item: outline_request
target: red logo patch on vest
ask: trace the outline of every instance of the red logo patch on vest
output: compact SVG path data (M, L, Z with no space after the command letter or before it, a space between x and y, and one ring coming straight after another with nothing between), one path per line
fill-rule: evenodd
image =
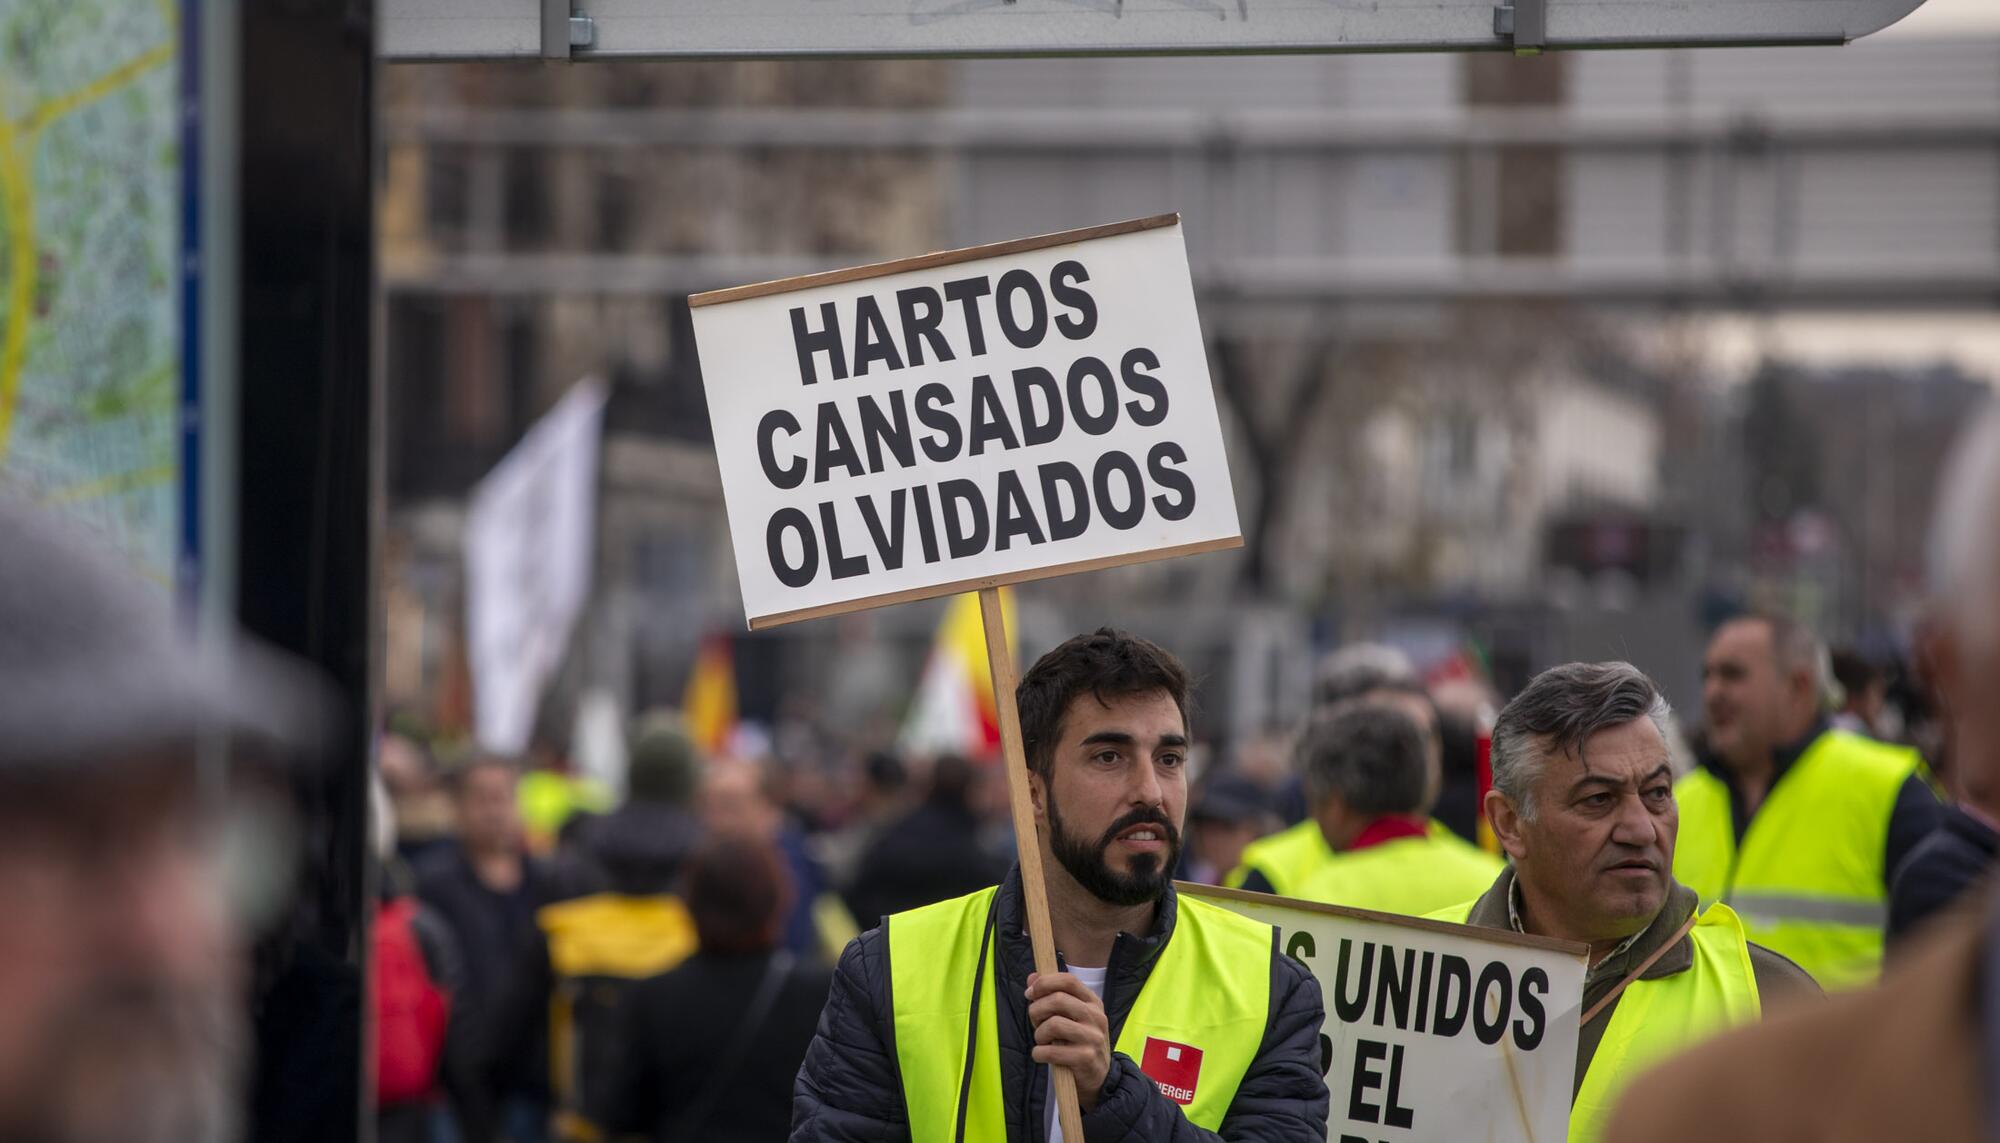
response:
M1203 1054L1202 1050L1189 1045L1148 1037L1145 1042L1140 1066L1143 1073L1153 1080L1166 1097L1181 1105L1191 1104L1195 1096Z

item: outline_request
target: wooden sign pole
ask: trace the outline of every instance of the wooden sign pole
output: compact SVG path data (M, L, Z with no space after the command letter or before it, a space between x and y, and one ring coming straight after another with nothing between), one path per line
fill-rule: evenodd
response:
M1036 972L1046 977L1059 971L1051 926L1046 887L1016 698L1017 680L998 587L981 587L979 597L1009 793L1009 800L1024 894L1024 905ZM1075 1077L1068 1068L1055 1067L1052 1076L1064 1143L1084 1143Z

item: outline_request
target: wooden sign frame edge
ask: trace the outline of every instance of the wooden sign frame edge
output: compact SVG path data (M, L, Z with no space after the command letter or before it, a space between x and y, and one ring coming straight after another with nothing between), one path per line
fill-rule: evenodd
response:
M1364 922L1377 923L1546 951L1587 959L1590 947L1583 943L1516 932L1510 929L1494 929L1277 896L1246 890L1176 881L1176 891L1189 895L1279 906Z
M915 588L749 618L749 630L760 631L790 623L957 594L1140 563L1243 547L1241 533L1233 536L1081 560Z
M692 309L829 285L833 285L989 258L1000 257L1180 224L1178 211L1148 217L970 247L935 252L884 262L862 265L698 293L687 299Z

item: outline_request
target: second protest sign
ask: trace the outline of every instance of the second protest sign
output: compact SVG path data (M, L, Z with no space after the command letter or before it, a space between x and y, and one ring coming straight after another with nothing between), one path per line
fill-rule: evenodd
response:
M1329 1143L1547 1143L1567 1137L1587 949L1581 944L1183 883L1181 890L1278 928L1280 948L1306 966L1319 982L1326 1010L1322 1044L1329 1093Z
M698 295L690 300L746 612L752 629L865 607L1240 545L1237 517L1178 216L1163 216Z

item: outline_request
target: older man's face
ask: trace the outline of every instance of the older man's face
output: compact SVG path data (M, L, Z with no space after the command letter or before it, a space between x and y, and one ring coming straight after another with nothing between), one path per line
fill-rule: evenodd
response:
M1678 819L1666 744L1650 718L1643 717L1591 735L1583 752L1546 757L1532 792L1534 817L1512 812L1496 813L1493 824L1515 865L1535 931L1590 942L1618 940L1644 929L1663 906L1670 881Z
M45 1143L184 1143L226 1137L236 1109L241 1038L238 962L188 768L161 765L124 772L119 777L0 788L0 1138Z

